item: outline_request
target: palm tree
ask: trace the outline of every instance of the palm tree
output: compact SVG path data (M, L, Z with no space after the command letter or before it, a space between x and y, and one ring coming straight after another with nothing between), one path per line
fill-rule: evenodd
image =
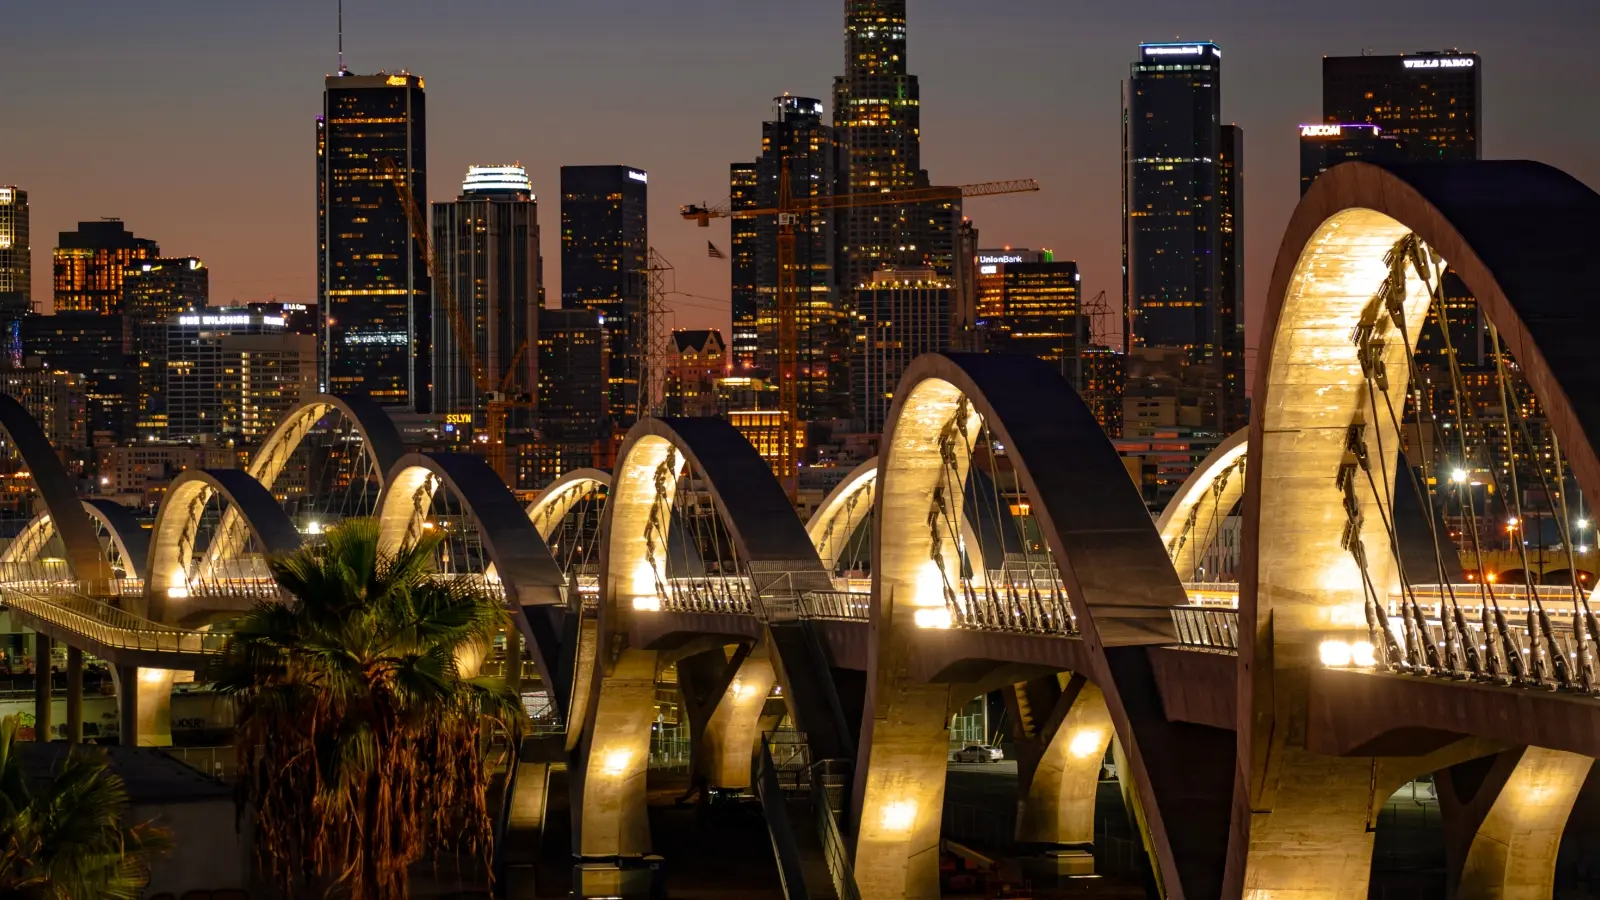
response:
M433 561L440 540L426 537L391 554L381 551L375 520L350 520L328 531L320 542L269 563L286 599L262 602L238 621L212 676L218 690L235 697L241 798L254 818L257 856L288 893L316 881L349 900L387 900L408 897L408 867L434 850L480 855L488 874L491 826L486 806L488 727L516 728L517 700L497 681L463 677L456 660L479 655L508 620L502 602L475 580L437 577Z
M23 775L15 749L17 718L9 716L0 721L0 897L36 900L81 900L85 898L137 900L148 881L148 861L169 849L169 834L148 824L124 825L129 798L122 779L110 771L105 753L73 749L60 769L46 784L30 786Z

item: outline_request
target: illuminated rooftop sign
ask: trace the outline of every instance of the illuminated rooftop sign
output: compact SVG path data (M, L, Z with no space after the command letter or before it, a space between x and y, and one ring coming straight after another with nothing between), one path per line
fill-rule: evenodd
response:
M1358 123L1354 124L1312 124L1300 126L1300 137L1305 138L1332 137L1343 137L1345 130L1370 130L1372 136L1378 136L1383 131L1379 126L1367 123Z
M1179 43L1177 44L1147 44L1141 45L1141 53L1147 57L1197 57L1205 55L1208 51L1219 59L1222 53L1216 45L1208 43L1187 44Z
M625 171L628 178L634 181L642 183L648 183L648 177L646 172L629 169Z
M1423 58L1408 58L1403 60L1403 64L1406 69L1473 68L1477 60L1469 57L1425 57Z
M495 192L506 191L532 193L531 182L524 167L518 166L470 166L462 186L463 193Z

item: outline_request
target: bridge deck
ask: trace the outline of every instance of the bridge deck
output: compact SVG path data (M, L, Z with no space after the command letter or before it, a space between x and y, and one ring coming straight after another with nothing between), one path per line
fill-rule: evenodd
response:
M12 585L0 586L0 602L23 624L55 640L81 649L113 664L175 670L200 671L222 650L227 635L217 632L189 631L159 624L99 600L74 594L47 594L43 591L25 592Z

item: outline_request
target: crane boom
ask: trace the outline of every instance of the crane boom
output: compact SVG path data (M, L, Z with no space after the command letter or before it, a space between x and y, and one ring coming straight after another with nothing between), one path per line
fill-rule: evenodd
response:
M707 228L712 219L747 219L778 215L782 213L803 214L816 211L900 205L945 200L1035 192L1040 190L1039 183L1032 178L951 186L937 186L886 192L865 192L794 200L787 208L745 209L733 210L726 204L717 206L689 205L680 208L683 217Z

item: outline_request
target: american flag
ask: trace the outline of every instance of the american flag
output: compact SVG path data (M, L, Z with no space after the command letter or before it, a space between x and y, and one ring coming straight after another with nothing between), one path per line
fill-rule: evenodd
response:
M707 247L708 249L708 256L713 259L727 259L726 255L721 250L716 247L714 243L708 241Z

